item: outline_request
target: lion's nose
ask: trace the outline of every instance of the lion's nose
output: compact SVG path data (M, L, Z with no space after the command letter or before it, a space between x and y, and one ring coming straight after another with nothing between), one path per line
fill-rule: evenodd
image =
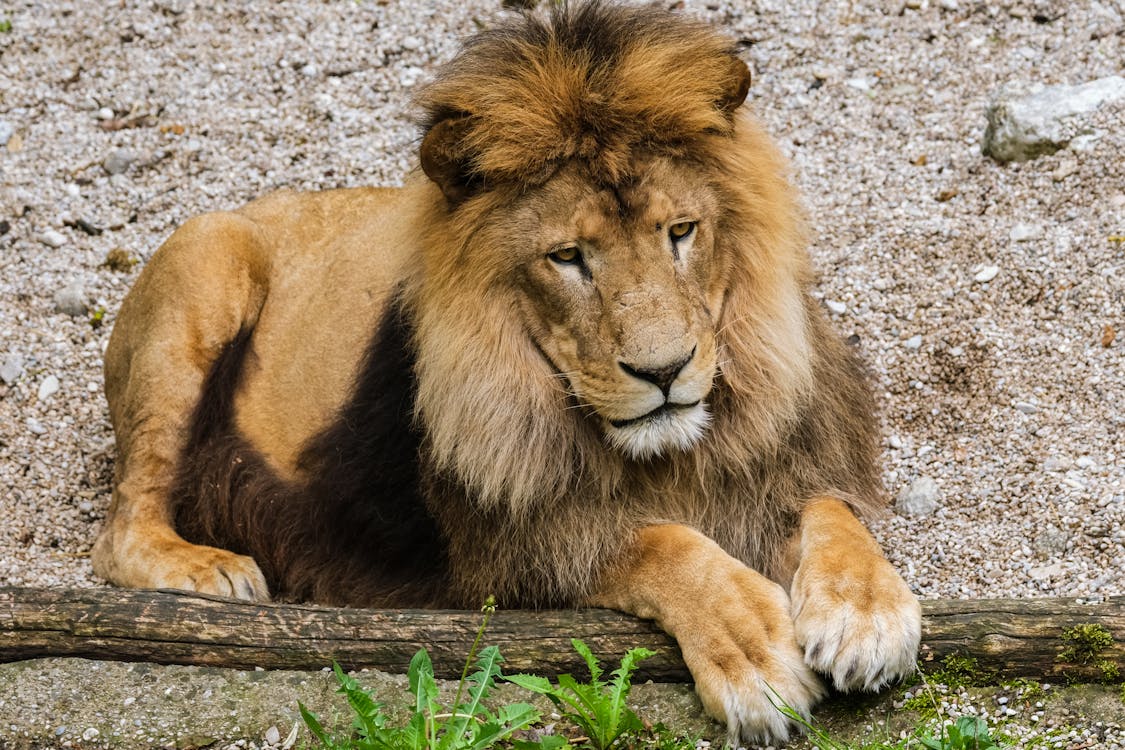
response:
M695 356L696 348L693 347L691 353L681 359L663 366L655 366L647 365L641 366L619 361L619 365L625 372L631 376L654 384L667 396L672 385L680 373Z

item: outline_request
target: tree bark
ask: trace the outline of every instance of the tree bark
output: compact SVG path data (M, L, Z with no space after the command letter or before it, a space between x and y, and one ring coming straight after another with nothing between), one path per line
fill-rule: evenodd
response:
M306 605L248 603L181 592L110 589L48 589L0 587L0 662L55 656L244 668L317 669L338 661L345 669L371 668L403 674L417 649L428 648L438 677L458 678L484 616L480 612L340 609ZM921 664L929 671L941 669L950 655L975 658L977 675L998 679L1021 676L1049 680L1104 680L1114 667L1125 676L1125 596L1083 605L1072 599L1006 600L936 600L923 602L924 618ZM654 624L612 611L593 610L497 611L490 620L481 643L500 647L506 673L531 672L551 676L562 673L585 674L585 666L570 645L571 638L583 639L600 658L615 663L629 649L643 645L657 653L639 669L639 678L661 681L691 681L675 642ZM1101 625L1114 641L1098 651L1069 648L1063 633L1078 625Z

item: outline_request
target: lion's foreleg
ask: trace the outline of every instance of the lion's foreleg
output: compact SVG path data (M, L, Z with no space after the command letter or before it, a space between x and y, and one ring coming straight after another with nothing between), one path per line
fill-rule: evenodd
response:
M884 556L876 541L843 501L828 497L811 500L804 508L795 540L799 561L790 590L797 639L805 652L805 661L816 670L830 676L838 690L874 690L913 671L920 640L921 616L919 601Z
M746 741L769 743L786 740L793 727L776 706L781 700L805 715L822 693L819 681L805 664L796 641L789 613L789 598L781 587L724 552L714 541L687 526L668 524L641 528L613 571L607 574L599 592L589 600L592 605L614 608L656 621L678 641L704 707L714 717L726 722L734 747Z
M187 446L190 422L202 395L203 384L214 362L239 332L253 326L265 295L266 258L254 225L235 214L214 214L193 219L176 232L154 256L122 306L105 358L106 388L118 448L113 497L106 522L91 554L95 572L118 585L145 588L177 588L249 599L268 599L267 585L255 561L223 550L188 543L173 530L171 493L177 467Z

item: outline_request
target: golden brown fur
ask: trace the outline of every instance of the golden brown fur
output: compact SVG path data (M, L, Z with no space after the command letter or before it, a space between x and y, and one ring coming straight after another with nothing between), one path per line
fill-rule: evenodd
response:
M808 293L812 281L799 209L779 154L743 107L750 75L721 34L655 8L615 8L593 3L509 23L473 38L420 97L426 116L418 174L401 189L270 195L236 212L199 217L176 232L153 258L123 307L106 356L107 391L120 452L113 508L93 556L98 573L124 586L171 586L251 598L278 596L354 605L473 605L492 593L506 606L604 605L655 619L679 640L705 706L740 739L783 740L790 727L770 703L765 684L805 711L821 692L812 667L843 688L873 688L910 670L918 640L918 604L855 517L881 506L873 406L859 367Z

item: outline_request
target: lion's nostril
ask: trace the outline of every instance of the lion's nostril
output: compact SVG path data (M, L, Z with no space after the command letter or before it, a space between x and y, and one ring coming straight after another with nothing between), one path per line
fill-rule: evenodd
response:
M631 376L655 384L667 396L671 386L680 373L695 356L696 349L694 346L691 353L678 361L660 367L633 365L619 360L619 365L623 371Z

